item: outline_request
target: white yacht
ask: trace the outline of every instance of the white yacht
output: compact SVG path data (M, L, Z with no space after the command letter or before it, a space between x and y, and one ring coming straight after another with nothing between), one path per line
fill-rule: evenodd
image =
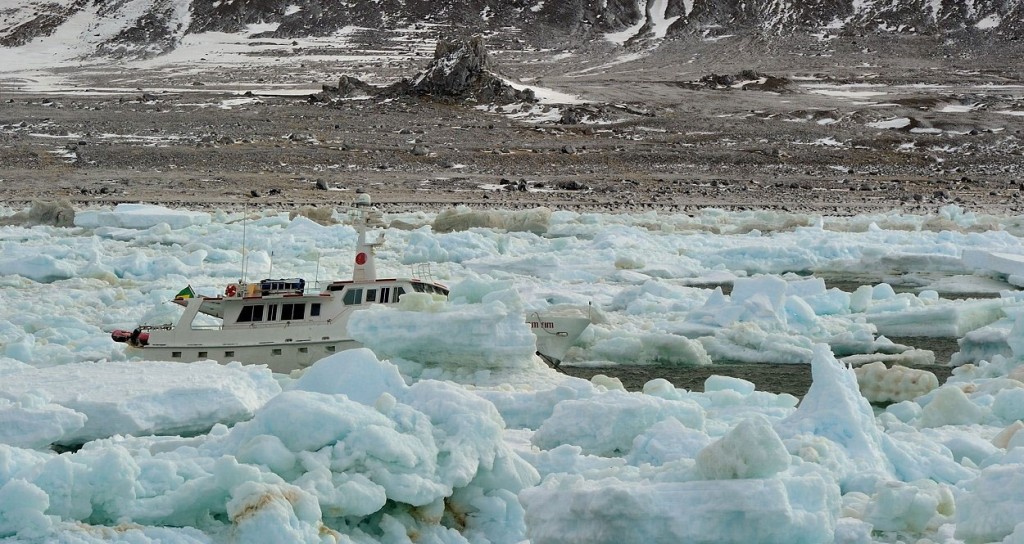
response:
M384 241L367 242L367 229L382 224L381 213L371 205L369 195L361 193L356 201L354 221L358 234L352 279L329 282L323 289L311 289L302 278L266 279L256 282L240 282L227 285L223 294L213 297L196 295L189 286L172 300L185 308L177 323L165 326L140 326L132 331L116 330L111 335L115 341L124 342L143 359L189 362L213 359L222 363L237 361L247 364L266 364L274 372L287 373L308 367L320 359L336 352L362 346L348 335L347 324L353 312L373 304L396 304L403 295L415 292L447 297L449 290L445 285L425 278L402 278L380 279L376 277L374 249ZM525 318L537 338L537 353L555 368L567 351L591 322L589 317L565 316L547 316L533 313ZM217 324L204 324L196 321L201 315L213 317Z

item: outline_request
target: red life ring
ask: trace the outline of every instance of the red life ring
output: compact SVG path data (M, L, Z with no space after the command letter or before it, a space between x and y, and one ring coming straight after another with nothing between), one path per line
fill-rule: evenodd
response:
M225 293L227 297L233 297L236 295L237 291L237 286L233 284L231 284L226 287Z

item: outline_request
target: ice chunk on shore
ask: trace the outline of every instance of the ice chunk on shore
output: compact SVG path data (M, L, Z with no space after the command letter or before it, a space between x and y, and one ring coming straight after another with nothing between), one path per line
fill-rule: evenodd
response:
M211 214L179 208L168 208L160 206L145 204L123 203L118 205L112 210L86 210L77 212L75 218L75 226L94 229L101 227L113 227L135 229L146 229L161 224L167 224L173 229L179 229L191 226L209 224L211 220Z
M375 404L381 395L400 396L407 386L395 365L380 361L370 349L359 348L345 351L320 360L306 370L292 386L293 389L332 394L344 394L352 400L371 406Z
M433 301L428 294L408 293L402 297L400 307L375 306L354 313L348 324L349 335L384 359L398 358L426 365L441 367L455 367L463 369L525 368L533 365L536 348L536 339L522 313L518 298L506 293L485 297L483 302L470 304L452 304L445 301Z
M845 366L836 360L826 345L814 345L814 357L811 364L812 384L795 413L774 425L778 434L790 447L791 452L802 442L813 441L812 436L825 438L841 449L841 455L849 459L836 475L843 481L849 478L865 479L870 482L879 477L890 478L893 468L883 451L883 432L876 422L872 407L860 393L854 369Z
M722 438L706 447L696 457L696 468L706 479L734 479L770 477L788 467L790 462L790 456L783 443L766 418L756 417L742 422Z
M1006 464L988 467L981 471L978 477L965 485L962 494L957 500L955 537L968 542L998 542L1012 534L1019 534L1017 528L1024 518L1024 499L1019 490L1024 488L1024 464Z
M266 368L261 366L221 365L212 361L189 363L143 361L139 362L85 362L38 369L34 368L5 374L0 385L0 396L12 399L33 395L47 400L27 409L24 404L6 407L9 415L17 413L23 424L28 425L28 418L39 418L37 426L42 434L34 436L27 445L38 445L43 438L59 444L76 444L120 434L156 434L198 432L207 430L217 423L234 423L248 418L269 399L281 392L281 387ZM54 416L59 416L65 423L54 426ZM79 387L82 383L89 384L88 389ZM80 418L84 419L81 425L75 424Z
M916 423L921 427L938 427L948 425L963 425L981 423L985 417L988 410L972 402L960 387L947 384L937 390L929 403L923 409Z
M1024 256L1010 253L974 248L965 248L962 253L961 259L968 268L979 271L994 272L1005 276L1008 282L1017 286L1024 286Z
M797 544L833 541L840 501L839 489L835 484L817 476L787 478L668 482L628 482L612 478L588 482L578 476L550 477L540 486L523 491L520 497L525 506L529 539L535 544L620 544L624 542L664 543L705 542L745 544L752 542Z
M954 303L948 301L944 302L926 303L917 298L911 299L912 295L903 294L885 304L872 304L865 316L868 322L876 326L880 334L891 336L916 337L950 337L959 338L968 332L990 324L1003 317L1004 302L1000 299L988 299Z
M704 410L695 402L688 399L672 401L650 396L638 396L621 391L611 391L595 397L576 400L566 400L555 405L552 415L540 425L533 437L533 444L545 450L564 444L580 446L586 453L596 455L621 455L630 450L635 438L651 426L668 418L675 418L689 428L703 430L705 418Z
M0 275L18 275L40 283L50 283L75 277L78 272L73 265L58 259L50 255L24 252L16 247L10 248L4 247L5 256L0 259Z
M900 365L886 366L885 363L876 361L856 368L855 372L861 393L871 403L897 402L914 399L935 389L939 386L938 380L934 374L925 370L908 368Z
M921 534L931 523L936 525L948 519L955 509L952 493L948 487L929 480L923 480L910 483L891 481L879 483L867 506L864 518L878 531L901 531Z
M0 392L0 420L3 424L0 428L0 443L31 449L42 449L60 441L66 436L85 427L86 415L69 408L50 403L45 397L37 392L29 392L12 402L4 398Z

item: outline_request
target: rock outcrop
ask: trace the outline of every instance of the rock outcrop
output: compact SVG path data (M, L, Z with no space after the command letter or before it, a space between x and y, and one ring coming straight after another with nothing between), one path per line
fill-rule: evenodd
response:
M419 74L409 83L393 86L391 90L395 92L438 98L501 104L522 101L532 102L536 99L531 89L517 89L492 70L492 66L481 36L474 36L467 39L449 42L443 40L438 42L433 59L424 71Z
M467 39L451 41L440 40L435 49L434 58L424 70L411 79L405 79L388 87L375 87L350 76L342 76L337 87L325 86L322 93L311 98L315 101L327 102L337 98L363 95L378 96L410 96L425 97L443 101L500 104L537 101L534 92L528 88L517 88L495 71L481 36L474 36Z

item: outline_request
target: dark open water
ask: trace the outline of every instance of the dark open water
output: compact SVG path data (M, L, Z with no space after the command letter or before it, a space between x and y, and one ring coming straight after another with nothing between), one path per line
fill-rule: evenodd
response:
M724 363L700 367L662 366L653 365L643 366L581 367L562 366L561 370L570 375L587 379L599 373L620 379L629 391L640 391L649 380L660 378L668 380L677 387L693 391L703 391L705 379L713 374L741 378L756 384L757 390L775 393L788 393L802 398L811 384L810 365L793 364L745 363L738 364ZM896 337L886 335L893 343L934 351L936 364L924 366L905 365L930 371L937 376L940 386L950 376L952 369L948 364L953 354L960 350L956 338ZM827 288L837 288L851 293L862 285L873 285L881 281L868 275L862 277L834 274L823 277ZM945 299L969 299L998 297L998 293L989 292L943 294ZM911 285L901 285L897 282L893 287L896 292L915 292L920 290ZM720 287L726 295L731 292L731 284L704 286L709 288ZM1008 289L1015 288L1007 284Z
M562 365L561 369L567 374L587 379L599 373L620 379L629 391L640 391L649 380L660 378L668 380L678 388L702 392L704 388L704 382L710 375L720 375L741 378L756 384L757 390L775 393L788 393L800 398L805 394L811 383L810 365L796 364L744 363L740 364L715 364L708 366L689 367L648 365L642 366L578 367ZM955 338L907 338L889 337L893 342L918 348L931 350L935 353L936 365L914 366L936 374L940 384L945 382L952 370L948 365L950 358L959 348Z

